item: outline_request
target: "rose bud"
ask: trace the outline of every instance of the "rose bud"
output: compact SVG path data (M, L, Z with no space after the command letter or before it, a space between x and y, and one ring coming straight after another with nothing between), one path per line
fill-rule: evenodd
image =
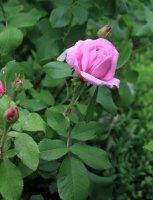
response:
M3 96L5 93L5 91L2 81L0 81L0 96Z
M69 65L73 67L75 71L78 75L81 78L85 81L90 83L93 85L102 86L100 85L106 86L110 88L115 87L119 88L120 82L121 81L114 77L117 66L117 63L119 54L115 47L112 43L107 40L103 38L98 38L100 39L93 40L89 39L84 41L82 40L78 41L75 45L70 48L66 50L66 61Z
M10 123L15 122L18 120L19 116L19 112L17 107L10 107L5 113L5 117L6 121Z
M107 37L110 32L111 32L112 28L111 26L107 25L105 26L100 29L99 30L97 33L97 34L99 38L103 38Z
M0 81L0 96L3 96L5 93L5 91L2 81Z
M16 94L22 91L23 87L23 80L18 77L17 77L13 83L12 82L12 87L14 92L14 96L18 95ZM16 97L15 96L15 98L16 98ZM13 97L13 99L14 99L14 98Z
M15 81L16 85L22 85L23 81L19 78L17 77Z

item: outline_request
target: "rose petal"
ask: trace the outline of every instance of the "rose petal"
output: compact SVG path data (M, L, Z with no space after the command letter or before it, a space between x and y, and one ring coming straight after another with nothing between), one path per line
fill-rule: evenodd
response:
M99 38L99 39L94 40L94 44L97 46L104 46L105 48L109 47L108 48L113 45L112 44L110 41L109 41L103 38Z
M70 66L74 67L74 63L76 63L76 60L78 56L78 50L81 46L83 43L83 41L81 40L77 42L73 47L66 49L66 61Z
M112 63L112 59L110 55L109 57L107 56L106 58L102 59L101 60L99 64L95 67L92 67L92 71L90 71L91 75L96 76L94 77L100 78L104 80L106 80L105 76L106 76L109 70L111 70ZM114 72L112 75L111 73L112 77L109 78L109 80L112 79L113 75L114 76Z
M91 83L91 84L99 86L102 85L104 85L111 88L114 86L117 86L115 87L119 88L120 80L119 80L115 78L112 79L108 81L103 81L99 79L98 79L91 75L85 72L81 71L80 73L83 79L84 80Z
M113 78L114 77L117 66L117 62L118 60L119 54L115 47L113 47L113 54L111 60L112 64L110 68L108 69L106 74L104 74L106 75L102 77L104 81L105 80L109 80Z
M74 64L76 57L76 53L74 47L72 47L66 50L66 61L69 65L73 67L74 65Z
M82 71L86 71L86 70L88 66L89 57L90 57L89 47L85 47L82 55L82 60L81 62L82 66L81 64L82 68L81 66Z

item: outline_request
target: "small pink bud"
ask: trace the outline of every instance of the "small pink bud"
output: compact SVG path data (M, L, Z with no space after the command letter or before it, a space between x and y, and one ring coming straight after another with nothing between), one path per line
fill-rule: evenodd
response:
M19 78L17 77L15 81L16 85L20 85L24 82Z
M5 113L5 117L6 121L11 123L12 122L16 122L19 116L19 112L17 107L10 107Z
M112 29L112 27L108 25L106 25L105 28L106 33L109 34Z
M99 38L102 38L105 37L103 38L107 37L110 32L111 32L112 28L110 25L107 25L105 26L100 29L99 30L97 33L97 34Z
M3 96L5 93L5 91L2 81L0 81L0 96Z

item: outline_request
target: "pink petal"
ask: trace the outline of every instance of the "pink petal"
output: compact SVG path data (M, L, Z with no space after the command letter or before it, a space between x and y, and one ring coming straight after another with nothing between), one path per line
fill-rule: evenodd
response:
M76 52L74 47L72 47L66 50L66 61L69 65L73 67L74 65L74 64L76 57Z
M113 88L111 87L116 86L118 88L119 88L120 80L119 80L115 78L112 79L108 81L103 81L97 78L96 78L93 76L85 72L81 71L80 74L82 76L83 80L88 82L94 85L101 86L99 85L104 85L110 88Z
M119 54L115 47L113 47L112 53L113 53L112 57L111 60L112 58L111 62L112 62L110 67L104 77L102 77L104 81L105 80L109 80L113 78L114 77L117 65L117 61L118 61Z
M107 75L108 71L111 71L112 61L112 59L110 55L108 58L108 56L105 58L100 60L99 65L97 62L97 66L93 67L92 68L91 74L95 77L100 78L100 77L105 80L105 76ZM109 78L109 80L114 76L114 72L112 75L113 76ZM98 58L97 60L99 60Z
M79 41L73 46L67 49L66 50L66 61L70 66L74 67L74 64L78 56L78 50L81 46L83 43L83 41L81 40Z
M82 63L81 67L82 65L81 69L82 67L82 71L86 71L88 66L89 59L90 55L90 51L88 46L83 48L85 49L84 50L82 56L82 60L81 65Z
M106 46L104 47L109 46L107 47L112 46L112 43L106 39L102 38L100 38L95 40L94 39L94 44L100 46Z

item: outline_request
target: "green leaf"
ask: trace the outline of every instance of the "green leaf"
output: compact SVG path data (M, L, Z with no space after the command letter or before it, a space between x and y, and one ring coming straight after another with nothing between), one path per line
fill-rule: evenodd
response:
M119 89L120 101L121 99L121 104L123 107L127 107L131 104L134 99L134 91L132 85L131 83L130 85L130 83L126 81L122 81Z
M129 69L125 72L124 76L125 74L125 80L126 80L131 83L137 83L137 82L139 75L138 71ZM147 71L147 73L148 73L148 72ZM122 81L121 80L121 82L122 82Z
M66 63L60 62L58 62L54 61L56 62L51 62L46 64L43 69L45 73L46 73L52 78L56 79L65 78L71 76L72 72L72 68L68 65Z
M17 155L18 153L19 152L15 149L9 149L9 150L4 152L4 157L7 158L11 158Z
M23 162L24 164L34 171L36 170L39 162L39 151L38 147L36 143L31 136L28 135L24 133L18 133L17 137L16 135L15 144L15 148L19 153L17 155Z
M90 140L96 137L96 132L101 129L101 124L97 122L92 121L88 123L84 122L80 122L74 126L73 130L72 128L71 136L74 140L75 139L82 141Z
M84 104L77 103L77 105L76 103L77 108L82 115L85 115L87 113L88 105Z
M22 177L20 172L12 162L7 159L5 161L4 159L0 165L0 194L7 200L17 200L19 199L22 192L23 184L23 182Z
M60 163L56 161L52 161L40 160L39 167L38 169L44 172L47 172L52 173L54 171L58 170L58 169L60 165Z
M13 124L12 129L13 127L13 130L20 132L24 131L23 130L22 127L22 123L24 123L26 118L26 114L27 115L30 113L26 111L28 110L20 110L19 117L18 121L17 122ZM25 111L27 112L24 112Z
M104 87L99 87L98 90L97 100L96 101L102 105L107 111L113 114L116 114L117 110L117 107L114 103L111 92L108 88Z
M49 161L58 159L59 158L66 154L69 150L68 149L63 141L59 140L52 140L48 139L44 139L39 143L40 157L41 159Z
M95 169L101 170L110 168L111 166L111 165L108 159L107 153L103 150L99 148L93 147L83 143L75 143L71 148L72 153L73 153L81 158L81 161L82 159L84 163L91 167Z
M43 81L42 80L42 85L45 87L49 87L49 88L53 87L57 87L63 85L64 83L64 79L55 79L51 78L47 73L46 75Z
M72 9L72 11L74 18L73 17L74 24L81 24L85 23L86 19L87 21L88 15L88 10L82 7L82 3L80 4L76 4Z
M39 114L35 113L31 113L29 114L25 117L24 121L20 122L22 123L22 129L28 131L41 131L45 132L45 123L42 118L41 118Z
M32 93L33 98L40 100L40 102L41 102L45 105L47 106L55 104L54 103L54 99L49 90L42 90L39 92L35 91L37 90L32 90L31 95Z
M142 147L145 149L151 151L153 151L153 140L151 141L147 144Z
M8 3L4 3L3 7L4 5L4 9L6 13L7 18L9 18L13 16L17 13L24 10L24 6L18 3L19 4L13 4L13 7L11 3L12 2L6 2Z
M57 111L51 109L47 109L46 113L47 121L48 125L60 135L63 136L67 136L67 132L69 125L69 124L68 120L65 119L63 114Z
M134 26L133 35L134 35L138 37L141 37L153 35L152 34L151 28L149 23L147 23L143 25L141 24L136 24L135 28Z
M41 17L42 16L45 14L41 12L34 8L35 9L33 9L27 13L18 13L15 15L14 15L8 19L8 22L11 26L19 28L27 27L31 27L34 26Z
M85 119L87 123L88 122L91 120L92 120L94 113L96 101L98 92L98 88L97 86L93 95L87 108Z
M91 199L94 199L95 197L95 193L96 195L96 200L102 200L102 198L101 198L102 196L104 200L111 200L112 198L113 184L113 177L104 177L96 175L97 174L90 173L89 175L91 182Z
M33 172L34 171L30 169L30 168L23 164L23 162L19 162L18 167L21 173L23 178L24 178L32 174Z
M118 66L119 67L121 67L126 64L130 57L132 52L132 49L133 45L131 40L127 41L129 40L125 41L122 41L122 44L120 44L119 52L121 52L119 57Z
M46 109L46 105L43 103L38 99L25 99L21 101L21 106L29 110L34 112L37 111L43 110L45 107Z
M63 62L66 58L66 50L64 51L58 56L57 61Z
M6 55L17 48L21 43L23 38L23 34L22 33L19 29L11 27L8 27L4 29L0 34L0 54L2 55Z
M60 52L59 49L59 39L61 36L61 32L57 30L52 28L48 19L49 18L45 18L40 21L39 21L38 25L39 31L40 31L42 35L38 35L38 37L36 37L36 33L34 29L32 34L30 38L35 45L37 52L37 56L38 60L42 61L46 61L56 57L58 56Z
M62 163L60 168L57 180L58 191L61 199L64 200L84 200L87 198L89 190L89 183L88 174L86 169L82 162L77 159L73 157L67 157Z
M56 8L51 12L50 19L49 18L51 25L55 28L60 28L65 26L69 24L72 16L72 14L69 6L64 6Z

